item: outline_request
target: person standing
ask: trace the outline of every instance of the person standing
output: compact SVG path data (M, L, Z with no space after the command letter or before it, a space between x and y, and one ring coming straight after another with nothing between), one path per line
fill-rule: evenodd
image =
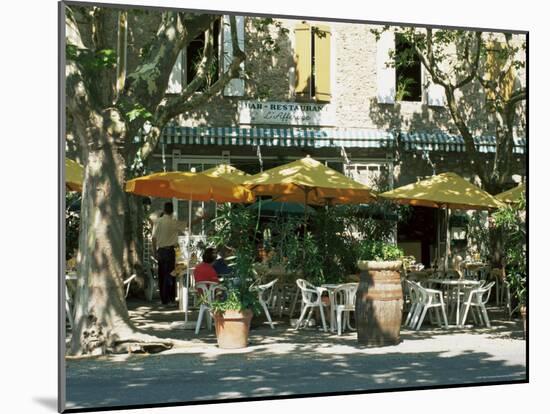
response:
M176 220L173 216L173 202L165 202L163 215L157 219L153 228L152 237L152 244L153 250L156 254L158 262L158 277L159 291L162 304L169 304L175 302L176 292L176 280L170 274L175 268L175 249L178 244L178 235L182 233L186 230L187 226L186 222Z

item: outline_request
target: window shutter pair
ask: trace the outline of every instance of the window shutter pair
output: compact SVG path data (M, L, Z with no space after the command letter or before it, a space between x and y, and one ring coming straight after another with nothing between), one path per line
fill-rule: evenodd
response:
M394 104L396 92L395 88L396 82L396 74L395 67L391 65L391 60L390 51L395 50L395 34L390 31L386 31L381 34L377 44L377 102L383 104ZM444 106L445 102L444 93L444 88L440 85L435 84L430 80L427 90L427 102L429 106Z
M230 20L228 15L223 15L223 68L224 72L227 71L233 59L233 50L232 41ZM225 86L224 93L225 96L244 96L244 79L239 78L235 78L230 80L228 84ZM238 46L245 53L244 34L244 16L235 16ZM244 61L241 64L241 71L244 70Z
M318 101L325 102L329 102L331 98L331 36L330 27L322 25L312 28L309 24L301 23L296 26L295 31L295 49L296 71L296 92L297 96L306 98L315 96ZM312 91L312 76L315 76L315 91ZM312 58L314 57L314 65L312 65Z

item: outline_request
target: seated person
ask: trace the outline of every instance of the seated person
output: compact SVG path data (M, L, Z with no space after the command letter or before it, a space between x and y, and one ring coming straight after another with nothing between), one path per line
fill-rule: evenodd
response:
M214 269L219 276L227 276L231 275L232 271L230 267L226 264L225 259L227 255L227 249L225 246L221 246L218 250L218 256L216 260L214 261L213 266Z
M204 252L202 257L203 261L195 267L193 275L196 283L205 282L220 282L216 271L212 265L216 258L215 252L213 248L207 248Z

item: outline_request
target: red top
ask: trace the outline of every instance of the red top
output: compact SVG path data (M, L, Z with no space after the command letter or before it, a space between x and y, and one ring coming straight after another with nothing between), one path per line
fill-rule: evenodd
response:
M217 274L215 270L212 265L204 262L202 262L196 266L194 270L194 277L196 283L203 282L218 282L219 284L219 279Z

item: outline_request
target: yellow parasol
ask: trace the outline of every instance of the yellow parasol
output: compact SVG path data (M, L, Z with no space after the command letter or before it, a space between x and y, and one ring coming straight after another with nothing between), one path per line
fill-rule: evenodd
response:
M519 202L521 195L525 193L525 184L523 183L511 189L501 193L495 196L496 199L502 202L511 204Z
M209 169L202 172L202 174L212 177L216 177L225 179L230 181L236 184L242 184L252 176L230 165L226 164L221 164L217 166Z
M65 158L65 181L67 189L71 191L76 191L81 192L84 175L84 169L82 165L71 159Z
M380 197L393 200L397 203L437 208L466 209L464 210L475 209L480 210L495 209L501 207L502 203L494 197L480 188L454 173L443 173L415 183L403 186L379 195Z
M307 204L314 204L318 205L331 204L363 203L375 199L376 195L367 187L326 166L313 158L309 156L257 174L243 183L257 195L269 195L276 201L299 202L300 198L304 205L304 235L306 234L307 224Z
M254 202L254 197L251 191L244 187L222 178L214 177L199 173L185 172L161 172L129 180L126 184L126 191L138 195L170 198L185 199L189 201L189 234L191 234L191 201L241 202ZM187 323L188 311L187 301L190 276L190 266L187 266L187 275L185 288L181 282L180 302L179 306L185 313L185 320L183 324L184 329ZM189 259L189 250L186 255Z
M445 209L446 241L446 253L449 253L450 247L449 220L449 209L482 210L495 209L501 207L502 203L490 194L456 174L451 172L446 172L415 183L403 186L379 195L382 198L388 199L398 203L411 205ZM445 253L445 270L446 270L448 257ZM438 228L438 237L437 244L439 253L439 225Z
M166 198L173 198L197 201L236 202L254 202L254 195L246 188L223 178L212 177L204 174L187 172L163 172L161 173L155 173L130 180L126 183L126 191L138 195Z
M307 204L316 204L320 205L328 203L333 204L364 203L376 199L376 195L366 186L349 178L308 156L299 160L259 173L242 183L257 195L269 195L278 201L301 201Z

